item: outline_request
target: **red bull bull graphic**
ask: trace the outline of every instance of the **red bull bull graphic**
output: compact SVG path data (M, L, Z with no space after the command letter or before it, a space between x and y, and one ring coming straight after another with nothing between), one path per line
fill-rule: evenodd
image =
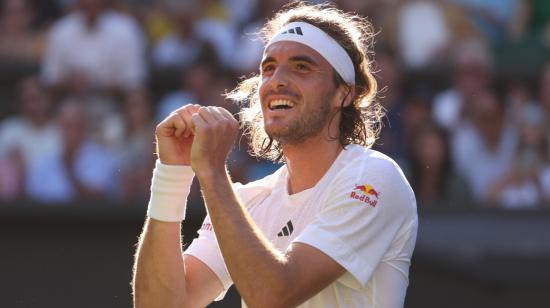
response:
M201 230L212 231L213 229L212 224L210 223L203 223L201 227Z
M350 197L366 203L373 207L377 205L379 197L380 197L380 192L375 189L372 185L368 184L362 185L358 185L356 184L354 189L353 190L350 195Z

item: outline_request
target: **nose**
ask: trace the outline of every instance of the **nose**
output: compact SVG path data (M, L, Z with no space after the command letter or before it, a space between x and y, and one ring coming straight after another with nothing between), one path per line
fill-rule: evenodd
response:
M288 72L287 68L284 66L279 66L274 70L272 75L268 77L267 83L271 89L275 90L287 87L289 83L289 79Z

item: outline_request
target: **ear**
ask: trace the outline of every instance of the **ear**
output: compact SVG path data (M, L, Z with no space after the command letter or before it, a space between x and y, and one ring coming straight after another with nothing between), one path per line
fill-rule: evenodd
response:
M353 101L355 97L355 88L354 86L344 85L339 85L339 86L337 90L335 103L335 107L338 107L342 106L342 101L344 100L343 106L346 107L350 105Z

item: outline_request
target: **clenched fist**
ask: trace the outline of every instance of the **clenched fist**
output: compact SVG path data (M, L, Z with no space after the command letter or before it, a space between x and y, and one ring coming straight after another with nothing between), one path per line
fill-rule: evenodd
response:
M202 173L207 173L214 171L225 172L225 163L229 153L233 147L238 135L239 126L238 122L229 111L220 107L201 107L198 112L193 114L191 118L192 127L195 134L191 151L191 164L193 169L198 176Z
M191 165L195 173L225 170L225 162L237 138L239 127L237 120L226 109L219 107L202 107L198 105L187 105L174 111L156 127L157 153L160 161L165 164L174 165Z
M163 164L174 165L191 165L190 153L194 137L191 121L192 115L196 113L201 107L198 105L187 105L174 111L166 118L162 122L157 125L155 133L157 144L157 154L159 159Z

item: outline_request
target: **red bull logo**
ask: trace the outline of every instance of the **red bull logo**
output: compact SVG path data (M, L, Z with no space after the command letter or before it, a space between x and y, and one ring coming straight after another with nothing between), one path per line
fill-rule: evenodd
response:
M379 197L380 197L380 192L375 189L369 184L365 184L367 185L355 185L355 187L351 193L350 197L366 203L373 207L377 205Z

